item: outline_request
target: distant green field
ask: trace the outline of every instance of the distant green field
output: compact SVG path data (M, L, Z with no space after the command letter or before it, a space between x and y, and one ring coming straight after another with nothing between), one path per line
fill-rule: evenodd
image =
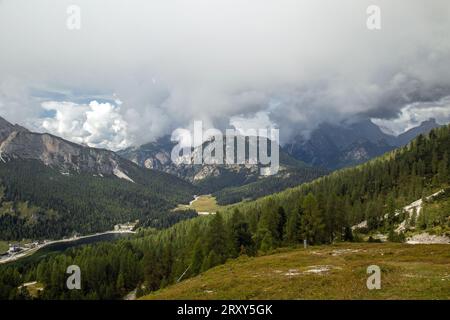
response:
M294 249L286 249L270 255L253 258L242 257L212 269L194 278L186 280L147 296L143 299L450 299L450 245L412 245L387 243L379 244L344 244ZM381 290L368 290L366 283L368 276L366 268L371 265L378 265L381 269Z
M2 254L6 252L7 250L8 252L9 246L8 242L4 241L0 241L0 254Z
M226 207L218 205L215 197L211 195L200 195L197 200L193 201L191 205L180 205L175 209L177 210L195 209L198 212L205 212L214 213Z

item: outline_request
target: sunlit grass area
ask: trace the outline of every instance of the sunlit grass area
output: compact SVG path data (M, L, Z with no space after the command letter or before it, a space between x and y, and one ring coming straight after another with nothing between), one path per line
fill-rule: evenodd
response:
M201 195L189 205L180 205L175 209L178 210L184 210L191 209L196 210L196 211L201 213L202 212L214 213L221 210L225 209L227 207L218 205L215 197L211 195Z
M44 290L44 286L42 283L38 282L31 282L23 285L27 290L29 295L32 297L36 298L39 296L39 292L43 291Z
M254 258L244 257L229 261L225 264L214 268L194 278L186 280L145 297L145 299L450 299L450 245L412 245L387 243L381 244L352 244L344 243L335 245L281 250L269 255ZM368 290L366 283L368 276L366 268L372 264L381 267L381 290Z

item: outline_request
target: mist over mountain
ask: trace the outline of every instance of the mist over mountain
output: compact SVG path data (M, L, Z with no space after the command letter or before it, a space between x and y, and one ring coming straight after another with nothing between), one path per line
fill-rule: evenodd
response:
M410 129L403 133L397 136L396 142L396 146L401 146L405 145L414 138L420 134L427 133L433 129L439 126L439 125L434 118L430 118L429 120L422 122L420 126Z
M82 28L76 31L67 30L66 23L68 1L36 0L31 11L27 0L2 0L0 4L0 37L6 45L0 52L0 114L37 132L47 132L73 142L114 150L141 145L169 134L176 128L188 126L195 120L202 120L208 128L226 129L231 124L264 127L270 125L281 129L281 142L288 143L298 133L308 135L324 122L336 125L355 116L380 119L384 121L401 120L395 126L396 132L434 116L438 122L446 123L450 119L449 104L450 89L448 32L450 25L448 0L437 0L426 4L421 0L382 1L383 28L375 31L368 30L366 24L368 3L364 1L350 1L340 2L325 0L326 4L313 0L298 1L218 0L215 7L205 0L194 0L195 5L174 0L145 2L134 0L81 0L78 4L82 9Z
M343 122L338 125L323 123L307 137L299 135L286 144L280 147L280 170L276 175L267 177L260 175L260 165L229 165L193 164L194 154L200 152L206 148L211 141L205 141L201 147L193 148L189 164L174 163L171 158L171 151L177 143L167 136L138 147L132 147L118 151L118 154L144 168L157 170L172 174L195 184L203 193L213 193L220 204L227 204L253 198L286 189L314 179L336 169L362 163L406 144L420 134L428 133L432 129L439 126L433 118L398 136L386 134L380 128L369 119ZM224 144L224 155L227 150Z

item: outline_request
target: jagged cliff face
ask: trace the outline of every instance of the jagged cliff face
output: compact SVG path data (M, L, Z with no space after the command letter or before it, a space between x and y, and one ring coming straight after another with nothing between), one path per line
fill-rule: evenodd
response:
M253 164L225 164L225 156L228 151L228 146L224 145L225 150L223 164L218 165L212 164L194 164L194 160L198 153L202 153L202 150L206 150L211 142L209 141L204 142L202 148L194 148L190 156L182 161L172 161L171 156L172 150L176 143L172 142L168 136L166 136L154 142L143 145L139 147L133 147L118 152L119 155L145 168L158 170L175 175L191 182L198 182L210 178L219 178L224 175L238 175L241 177L248 177L244 181L261 178L260 170L262 166ZM282 161L290 156L286 154L280 155L280 172L284 172L287 166Z
M177 164L171 161L171 153L172 149L175 145L175 143L171 141L169 137L164 137L154 142L137 147L133 147L118 151L119 155L131 161L140 166L148 169L152 169L165 172L182 178L193 182L195 174L202 168L197 168L192 165Z
M0 143L1 143L6 139L7 139L12 132L27 131L26 129L18 125L14 125L10 123L4 119L0 117Z
M31 132L17 125L13 125L0 117L0 161L7 161L15 159L29 159L38 160L51 167L57 168L63 173L67 173L71 171L89 173L101 175L119 175L127 170L123 159L111 151L86 147L72 143L61 138L48 134L43 134Z

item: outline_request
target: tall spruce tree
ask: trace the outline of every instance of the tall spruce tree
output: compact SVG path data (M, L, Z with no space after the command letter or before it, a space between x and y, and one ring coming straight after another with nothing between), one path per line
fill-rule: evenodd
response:
M292 210L288 216L286 226L286 231L284 239L285 243L289 245L293 245L298 243L302 241L302 236L300 226L301 216L300 214L301 208L297 208L297 209Z
M249 224L245 220L243 214L236 208L230 220L230 228L231 246L232 256L236 257L240 254L244 254L253 255L255 252L255 247L251 232L250 233Z
M302 204L303 214L301 218L301 227L303 238L309 242L307 243L313 244L320 243L322 239L323 235L324 226L322 222L321 213L319 209L318 203L315 196L310 192L304 199Z
M225 261L229 249L227 245L229 243L222 215L219 212L214 215L209 223L205 238L206 246L206 252L208 253L207 260L208 258L214 263L218 260L220 264ZM213 254L210 253L213 252Z

